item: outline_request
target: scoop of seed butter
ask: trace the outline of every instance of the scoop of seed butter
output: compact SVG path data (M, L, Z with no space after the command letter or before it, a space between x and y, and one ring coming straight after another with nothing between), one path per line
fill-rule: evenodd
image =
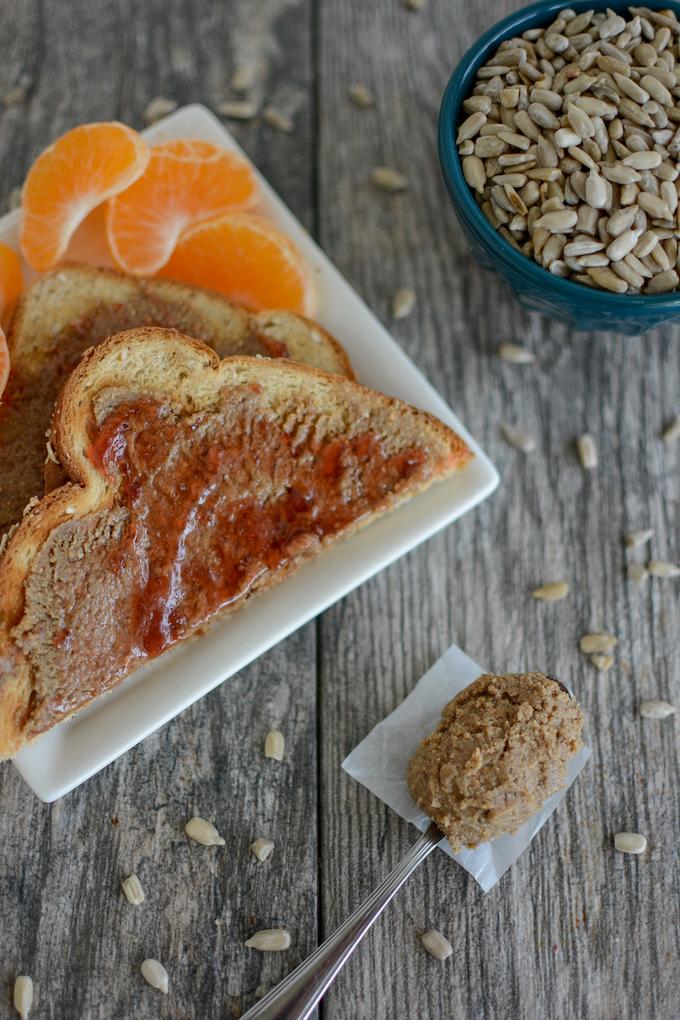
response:
M540 808L543 802L564 785L567 762L582 747L581 734L584 719L580 707L555 680L541 673L498 675L486 674L478 678L444 707L439 727L423 741L409 763L407 779L412 796L447 837L455 852L464 845L472 848L505 833L513 833Z

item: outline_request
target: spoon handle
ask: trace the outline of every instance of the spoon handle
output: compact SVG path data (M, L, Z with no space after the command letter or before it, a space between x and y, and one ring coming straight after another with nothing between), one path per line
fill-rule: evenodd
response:
M272 989L243 1016L241 1020L306 1020L363 937L410 875L444 837L433 822L392 871L355 911L337 928L335 932L288 976Z

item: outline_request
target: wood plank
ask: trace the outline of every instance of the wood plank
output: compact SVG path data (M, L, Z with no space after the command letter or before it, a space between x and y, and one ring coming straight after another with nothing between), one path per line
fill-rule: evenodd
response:
M0 765L0 918L0 1015L9 1015L13 977L23 971L36 982L35 1016L65 1019L237 1016L316 945L316 643L313 623L290 638L67 798L51 807L39 804L9 764ZM310 4L305 0L281 4L274 1L195 5L187 0L106 5L58 0L45 6L31 2L0 5L2 37L13 39L0 70L0 95L21 80L28 88L27 103L2 112L0 204L21 181L34 155L63 131L82 121L119 118L141 128L144 105L156 95L214 105L229 95L228 79L237 62L254 60L259 70L254 92L296 117L296 135L284 136L257 122L234 130L241 142L303 222L312 224L312 133ZM263 955L242 946L252 931L280 923L289 925L295 942L289 953ZM215 821L228 844L223 848L204 848L189 842L182 829L194 811ZM170 973L171 991L167 999L144 984L138 966L147 955L160 958ZM262 759L263 736L271 725L280 725L287 739L286 760L280 765ZM135 869L148 895L143 907L131 907L120 893L120 880ZM269 861L258 864L248 846L257 835L272 837L277 848Z
M662 424L678 412L677 330L658 331L641 340L571 333L563 327L522 311L498 278L480 270L470 257L447 200L437 161L435 130L439 100L452 66L480 33L521 3L432 0L417 14L395 4L351 6L332 0L322 7L320 43L320 240L327 251L386 322L395 288L414 285L419 300L413 316L394 326L397 337L492 455L503 476L502 488L489 502L326 613L321 628L322 928L327 934L407 849L416 834L340 771L342 757L406 695L420 676L453 640L491 670L547 668L570 680L587 710L594 757L582 779L510 874L487 897L442 854L428 861L365 942L327 997L323 1015L332 1020L402 1016L507 1018L674 1018L677 1013L679 877L674 862L679 801L677 724L638 720L635 707L645 696L677 699L680 679L674 648L680 622L677 584L656 581L640 588L626 584L622 532L649 524L656 529L654 554L678 561L678 449L667 449L657 440ZM580 634L600 627L618 634L617 664L608 674L598 674L577 647ZM375 192L368 177L376 164L390 164L410 176L410 192L396 197ZM425 955L416 934L430 925L445 931L455 946L454 956L443 965ZM539 438L538 451L528 458L504 445L498 429L502 421L521 424ZM651 846L641 860L614 854L611 837L622 828L646 832ZM557 606L537 604L527 595L536 584L565 576L573 585L570 598ZM493 356L503 338L527 344L538 352L538 365L519 369ZM597 437L602 465L592 476L581 471L573 439L587 429ZM348 84L364 80L377 96L374 110L358 110L347 102Z

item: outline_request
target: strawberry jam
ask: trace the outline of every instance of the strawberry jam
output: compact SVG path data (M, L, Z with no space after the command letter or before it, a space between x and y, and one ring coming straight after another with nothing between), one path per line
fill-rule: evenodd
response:
M397 452L386 452L379 438L369 430L352 435L322 435L317 414L290 411L290 423L284 415L275 416L261 406L255 386L230 392L228 405L221 410L180 417L163 404L149 399L121 404L107 417L90 446L90 460L116 487L116 504L127 511L123 536L110 551L110 570L134 578L131 615L133 656L154 656L189 633L219 610L243 600L253 589L274 581L276 573L368 515L380 509L409 482L428 477L426 451L416 446Z

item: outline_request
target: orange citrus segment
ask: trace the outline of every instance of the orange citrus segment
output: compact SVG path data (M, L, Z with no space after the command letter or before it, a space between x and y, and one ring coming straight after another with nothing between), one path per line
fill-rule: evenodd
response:
M28 263L37 271L45 271L55 265L64 254L72 235L80 223L97 205L130 186L145 169L150 157L149 147L134 130L116 121L81 125L66 133L42 153L31 167L24 186L22 199L23 219L21 233L21 248Z
M23 288L23 278L19 256L13 249L0 242L0 323L5 324L9 319L19 296ZM1 375L1 356L0 358L0 377Z
M266 221L248 213L231 213L193 227L183 234L162 275L222 292L233 300L255 311L272 309L289 310L306 315L313 315L315 299L309 271L292 242Z
M9 351L5 335L0 327L0 398L1 398L8 380L10 365Z
M111 254L119 267L129 273L139 275L154 275L167 263L182 233L191 226L229 210L250 208L257 200L257 184L255 176L247 162L239 155L206 142L181 139L153 147L149 164L144 174L128 189L110 201L107 212L107 237Z

